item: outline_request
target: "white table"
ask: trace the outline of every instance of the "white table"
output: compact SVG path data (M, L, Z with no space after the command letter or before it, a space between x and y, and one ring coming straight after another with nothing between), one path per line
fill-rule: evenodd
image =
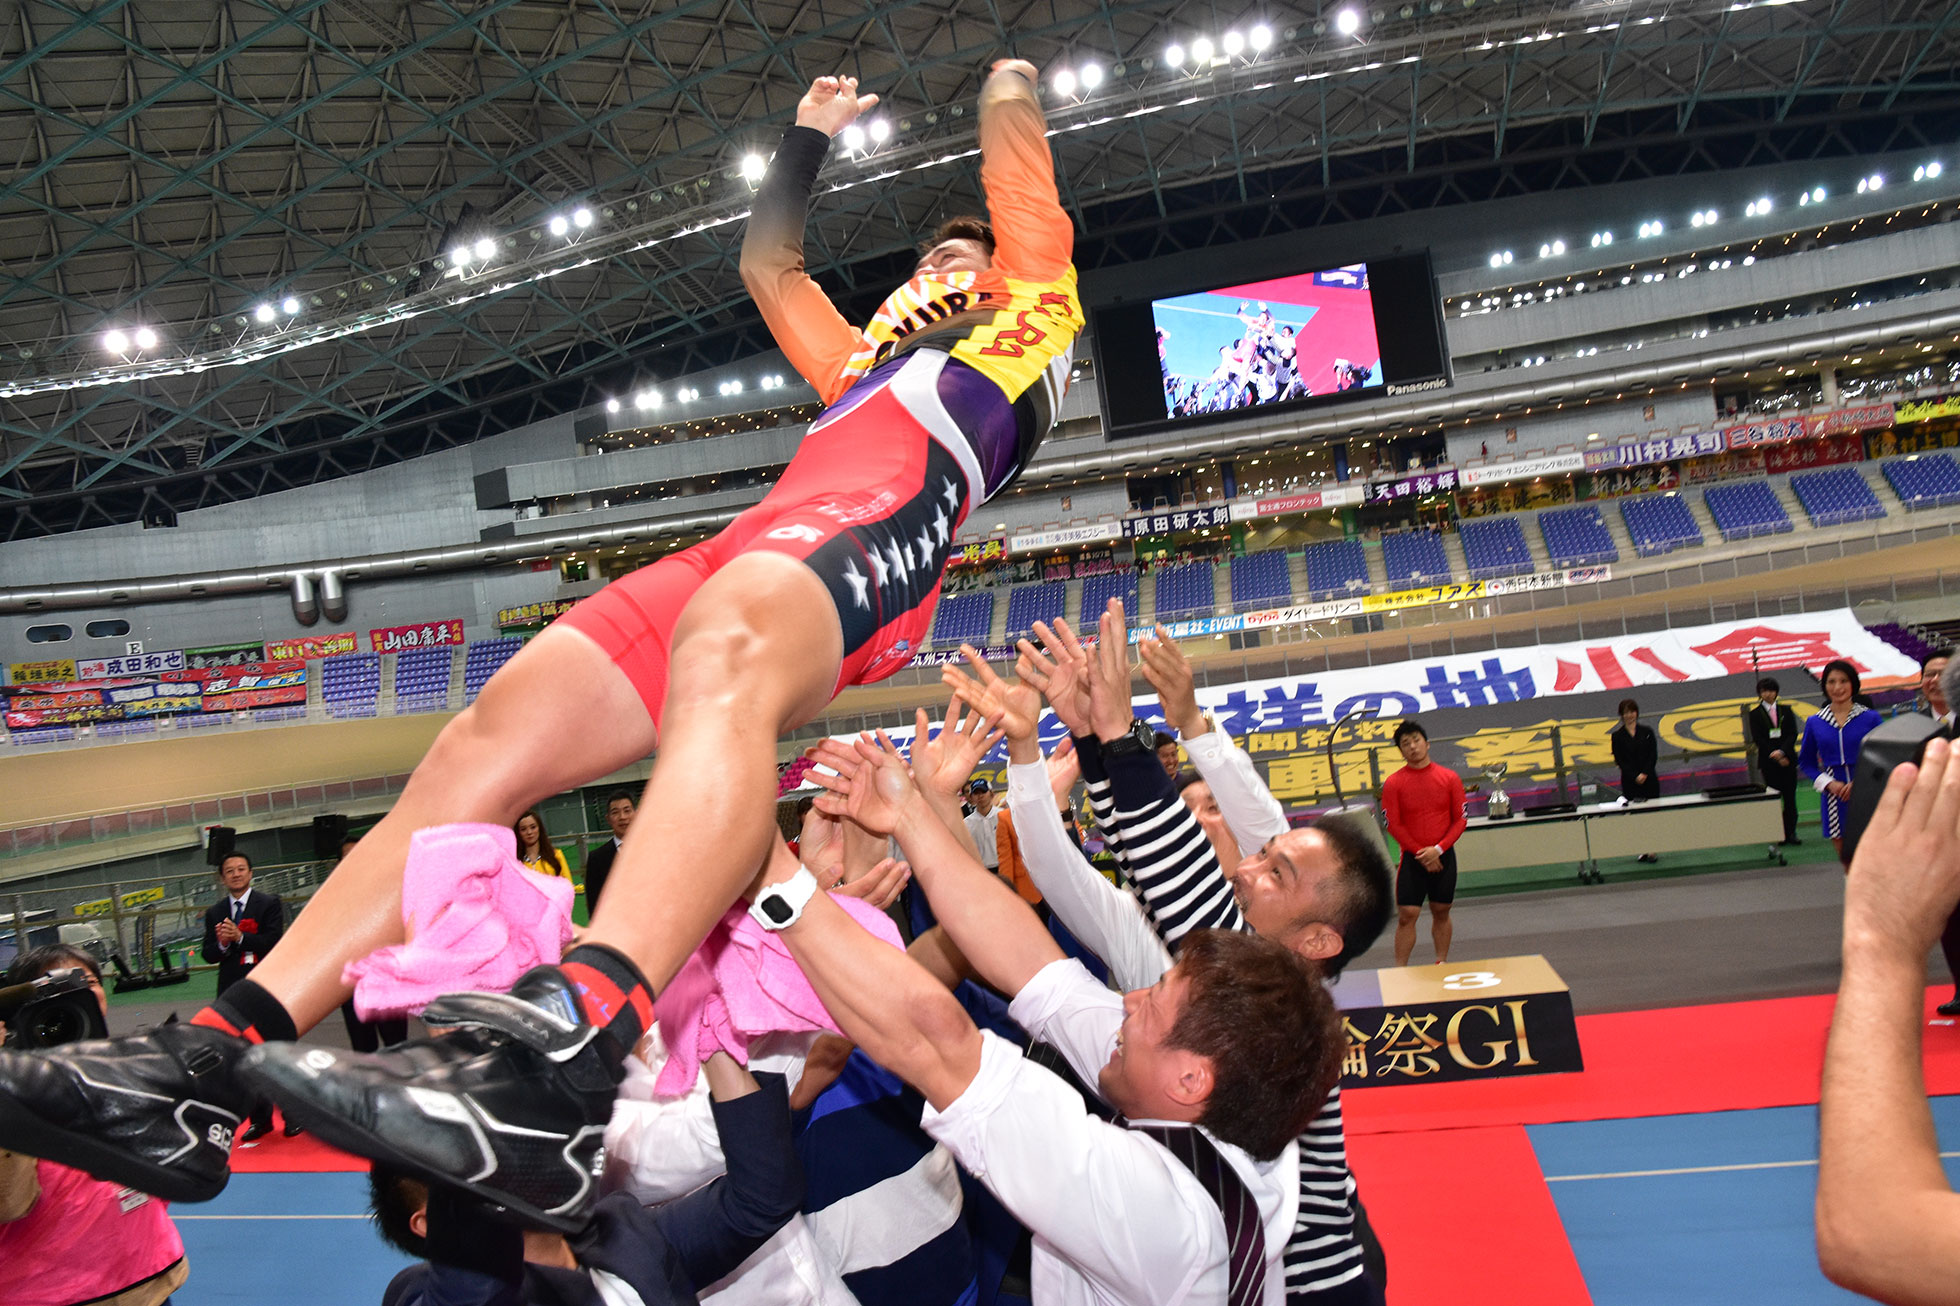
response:
M1620 801L1583 804L1571 812L1535 817L1517 814L1505 819L1473 817L1456 845L1459 871L1464 873L1574 861L1581 882L1601 882L1598 858L1703 851L1710 848L1760 843L1771 849L1766 859L1785 865L1779 845L1782 836L1781 797L1773 791L1711 799L1707 794L1688 794L1630 803Z

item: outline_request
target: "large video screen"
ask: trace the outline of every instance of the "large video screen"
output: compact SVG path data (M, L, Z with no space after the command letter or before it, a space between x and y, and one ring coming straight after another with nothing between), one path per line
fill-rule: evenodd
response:
M1177 418L1220 413L1382 385L1382 369L1366 263L1156 300L1151 306L1168 416Z
M1283 275L1257 280L1219 277L1208 284L1163 287L1174 293L1095 306L1090 313L1106 433L1115 438L1190 423L1254 418L1274 411L1440 388L1450 383L1440 307L1428 254L1390 255L1344 265L1282 269Z

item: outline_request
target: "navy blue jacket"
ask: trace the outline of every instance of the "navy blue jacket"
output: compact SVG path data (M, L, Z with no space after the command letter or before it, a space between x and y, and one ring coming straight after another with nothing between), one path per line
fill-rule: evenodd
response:
M570 1239L577 1271L524 1263L521 1232L492 1219L481 1204L451 1189L432 1186L428 1211L427 1262L404 1270L388 1285L383 1306L604 1306L592 1274L607 1273L633 1289L648 1306L686 1306L697 1302L699 1290L728 1275L787 1222L803 1200L803 1173L792 1142L786 1088L779 1076L760 1076L762 1090L712 1107L727 1164L726 1173L698 1191L651 1209L622 1193L601 1200L585 1230Z

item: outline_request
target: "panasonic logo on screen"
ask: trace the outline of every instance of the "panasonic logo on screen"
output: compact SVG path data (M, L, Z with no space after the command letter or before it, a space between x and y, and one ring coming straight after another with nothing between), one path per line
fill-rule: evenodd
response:
M1391 383L1386 386L1386 393L1392 396L1429 391L1445 388L1450 382L1443 376L1419 382L1398 384Z

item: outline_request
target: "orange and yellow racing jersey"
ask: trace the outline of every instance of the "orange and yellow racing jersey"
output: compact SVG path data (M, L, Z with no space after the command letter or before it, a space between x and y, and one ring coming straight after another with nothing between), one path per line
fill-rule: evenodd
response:
M988 270L917 274L891 294L862 330L846 321L805 270L802 245L809 199L830 138L813 128L790 127L757 194L743 244L741 266L744 281L787 358L830 405L875 367L919 346L941 350L991 384L1012 411L1007 421L965 420L971 405L954 405L984 469L986 498L998 493L1018 475L1058 416L1083 318L1072 261L1073 225L1060 204L1044 120L1033 86L1018 72L992 74L982 90L980 113L981 175L996 247Z

